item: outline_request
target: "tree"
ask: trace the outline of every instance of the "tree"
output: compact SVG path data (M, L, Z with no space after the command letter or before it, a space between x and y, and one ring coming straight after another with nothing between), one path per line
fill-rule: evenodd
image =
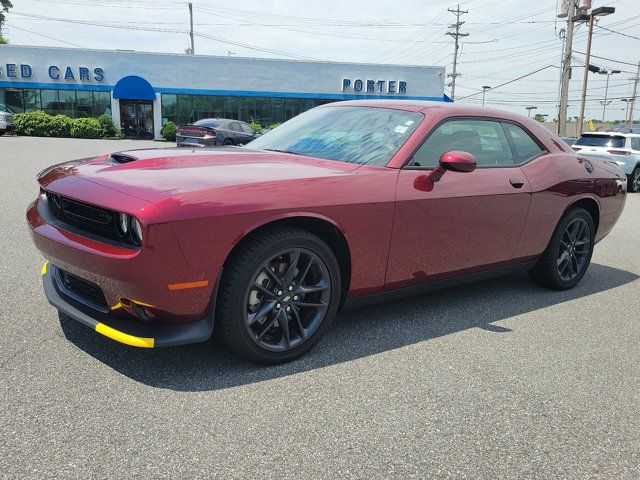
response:
M0 0L0 29L4 23L5 19L4 13L9 11L9 9L13 7L13 6L10 0ZM2 38L1 35L0 33L0 38Z
M539 122L544 123L545 121L545 116L541 114L535 114L533 117L533 119Z

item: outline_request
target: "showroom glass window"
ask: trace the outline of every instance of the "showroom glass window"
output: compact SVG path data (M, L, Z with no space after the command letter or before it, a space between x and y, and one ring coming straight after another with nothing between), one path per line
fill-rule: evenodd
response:
M454 150L468 152L475 156L478 167L511 166L515 164L510 145L500 122L491 120L460 119L446 121L438 126L428 137L418 150L414 154L410 162L411 166L432 167L437 166L443 153Z

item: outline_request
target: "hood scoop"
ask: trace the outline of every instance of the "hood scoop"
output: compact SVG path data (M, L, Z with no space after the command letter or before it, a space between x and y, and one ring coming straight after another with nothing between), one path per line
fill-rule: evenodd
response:
M128 163L134 161L138 160L137 158L130 155L125 154L121 153L112 153L109 158L110 161L120 164Z

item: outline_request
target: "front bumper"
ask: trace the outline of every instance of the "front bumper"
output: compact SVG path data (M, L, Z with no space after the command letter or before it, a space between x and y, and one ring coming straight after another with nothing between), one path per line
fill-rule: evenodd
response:
M12 132L15 128L16 127L12 124L5 124L4 122L0 122L0 130L1 130L6 133L8 133Z
M118 342L132 346L144 348L150 348L182 345L206 341L211 337L213 330L213 304L209 309L206 316L202 320L191 323L179 325L163 325L144 323L137 321L114 317L113 315L102 313L70 298L63 292L57 279L57 267L47 262L42 270L43 286L49 303L71 318Z

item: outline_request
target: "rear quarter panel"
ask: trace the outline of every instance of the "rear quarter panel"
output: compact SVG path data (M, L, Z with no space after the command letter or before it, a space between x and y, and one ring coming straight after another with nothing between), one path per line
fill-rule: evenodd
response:
M606 169L596 160L589 160L595 169L590 174L585 167L585 159L569 153L565 154L558 153L543 156L521 167L532 187L532 199L528 217L516 257L525 257L539 254L543 252L561 216L574 203L584 198L592 199L597 203L600 213L599 225L596 234L596 242L608 234L622 211L626 190L620 182L621 176Z

